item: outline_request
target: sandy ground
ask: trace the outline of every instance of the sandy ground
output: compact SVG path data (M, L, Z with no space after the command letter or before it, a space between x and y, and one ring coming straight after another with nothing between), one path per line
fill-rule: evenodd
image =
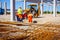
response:
M13 25L13 23L12 24L8 22L10 24L2 24L1 22L0 27L0 40L4 40L7 38L7 39L18 40L18 39L21 40L60 40L60 15L59 13L56 17L52 17L54 16L50 14L43 14L45 15L38 17L40 18L33 18L33 22L35 19L37 22L37 24L44 24L42 25L35 25L35 24L28 26L24 26L14 25L15 24L15 21ZM0 21L10 21L10 15L0 15ZM25 19L23 23L26 22L24 23L28 23L27 19L26 21ZM20 23L20 22L19 21L19 23ZM58 25L57 26L57 24L58 24ZM5 35L5 33L6 33L6 34ZM5 39L3 39L3 38L4 38Z
M33 18L33 22L34 20L37 21L38 24L43 24L47 22L52 22L58 24L60 24L60 14L57 14L56 18L55 16L54 18L52 14L43 14L43 16L39 16L39 18ZM0 21L10 21L10 15L0 15ZM28 20L24 20L25 23L28 23Z

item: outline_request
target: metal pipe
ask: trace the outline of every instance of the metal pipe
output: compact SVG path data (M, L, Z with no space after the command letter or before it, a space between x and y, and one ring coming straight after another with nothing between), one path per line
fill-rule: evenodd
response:
M56 8L57 4L57 0L53 0L53 16L56 17L57 12L57 8L56 10L57 6Z
M0 8L2 8L2 2L0 2Z
M11 19L9 20L14 21L15 19L15 0L10 0L10 5L11 15Z
M24 11L26 8L26 0L24 0Z
M43 0L41 0L41 17L43 14Z
M7 2L4 2L4 13L6 16L7 10Z

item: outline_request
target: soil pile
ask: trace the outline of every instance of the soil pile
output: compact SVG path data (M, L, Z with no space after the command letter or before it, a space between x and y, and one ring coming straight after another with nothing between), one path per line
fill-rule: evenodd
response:
M15 25L18 23L15 24L14 22L13 24L11 23L8 24L8 22L6 23L3 22L3 24L1 21L0 26L0 40L60 40L60 24L58 25L50 23L48 23L40 25L36 24L37 25L33 24L29 25L28 23L29 26L27 30L26 28L26 30L17 28L17 26L21 26L20 27L23 25ZM15 26L16 26L16 27L15 28Z

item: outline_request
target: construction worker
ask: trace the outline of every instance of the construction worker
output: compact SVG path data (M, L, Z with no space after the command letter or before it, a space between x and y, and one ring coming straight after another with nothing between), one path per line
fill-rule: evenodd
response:
M29 23L32 23L32 16L33 16L31 12L28 14L28 19Z
M23 13L23 18L26 19L27 17L27 11L25 9Z
M20 6L17 11L17 20L19 21L23 21L22 18L22 8Z

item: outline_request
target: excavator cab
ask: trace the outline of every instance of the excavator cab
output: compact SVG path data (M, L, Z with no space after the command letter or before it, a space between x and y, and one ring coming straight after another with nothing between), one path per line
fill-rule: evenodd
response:
M37 9L37 5L35 4L32 4L28 5L29 9L34 8L36 10Z
M35 15L37 12L37 5L35 4L31 4L27 6L29 7L31 13L33 14L33 17L35 17Z
M38 8L37 4L32 4L28 5L28 6L32 14L33 9L35 12L33 15L34 17L38 17L39 15L39 13L40 9L38 12Z

